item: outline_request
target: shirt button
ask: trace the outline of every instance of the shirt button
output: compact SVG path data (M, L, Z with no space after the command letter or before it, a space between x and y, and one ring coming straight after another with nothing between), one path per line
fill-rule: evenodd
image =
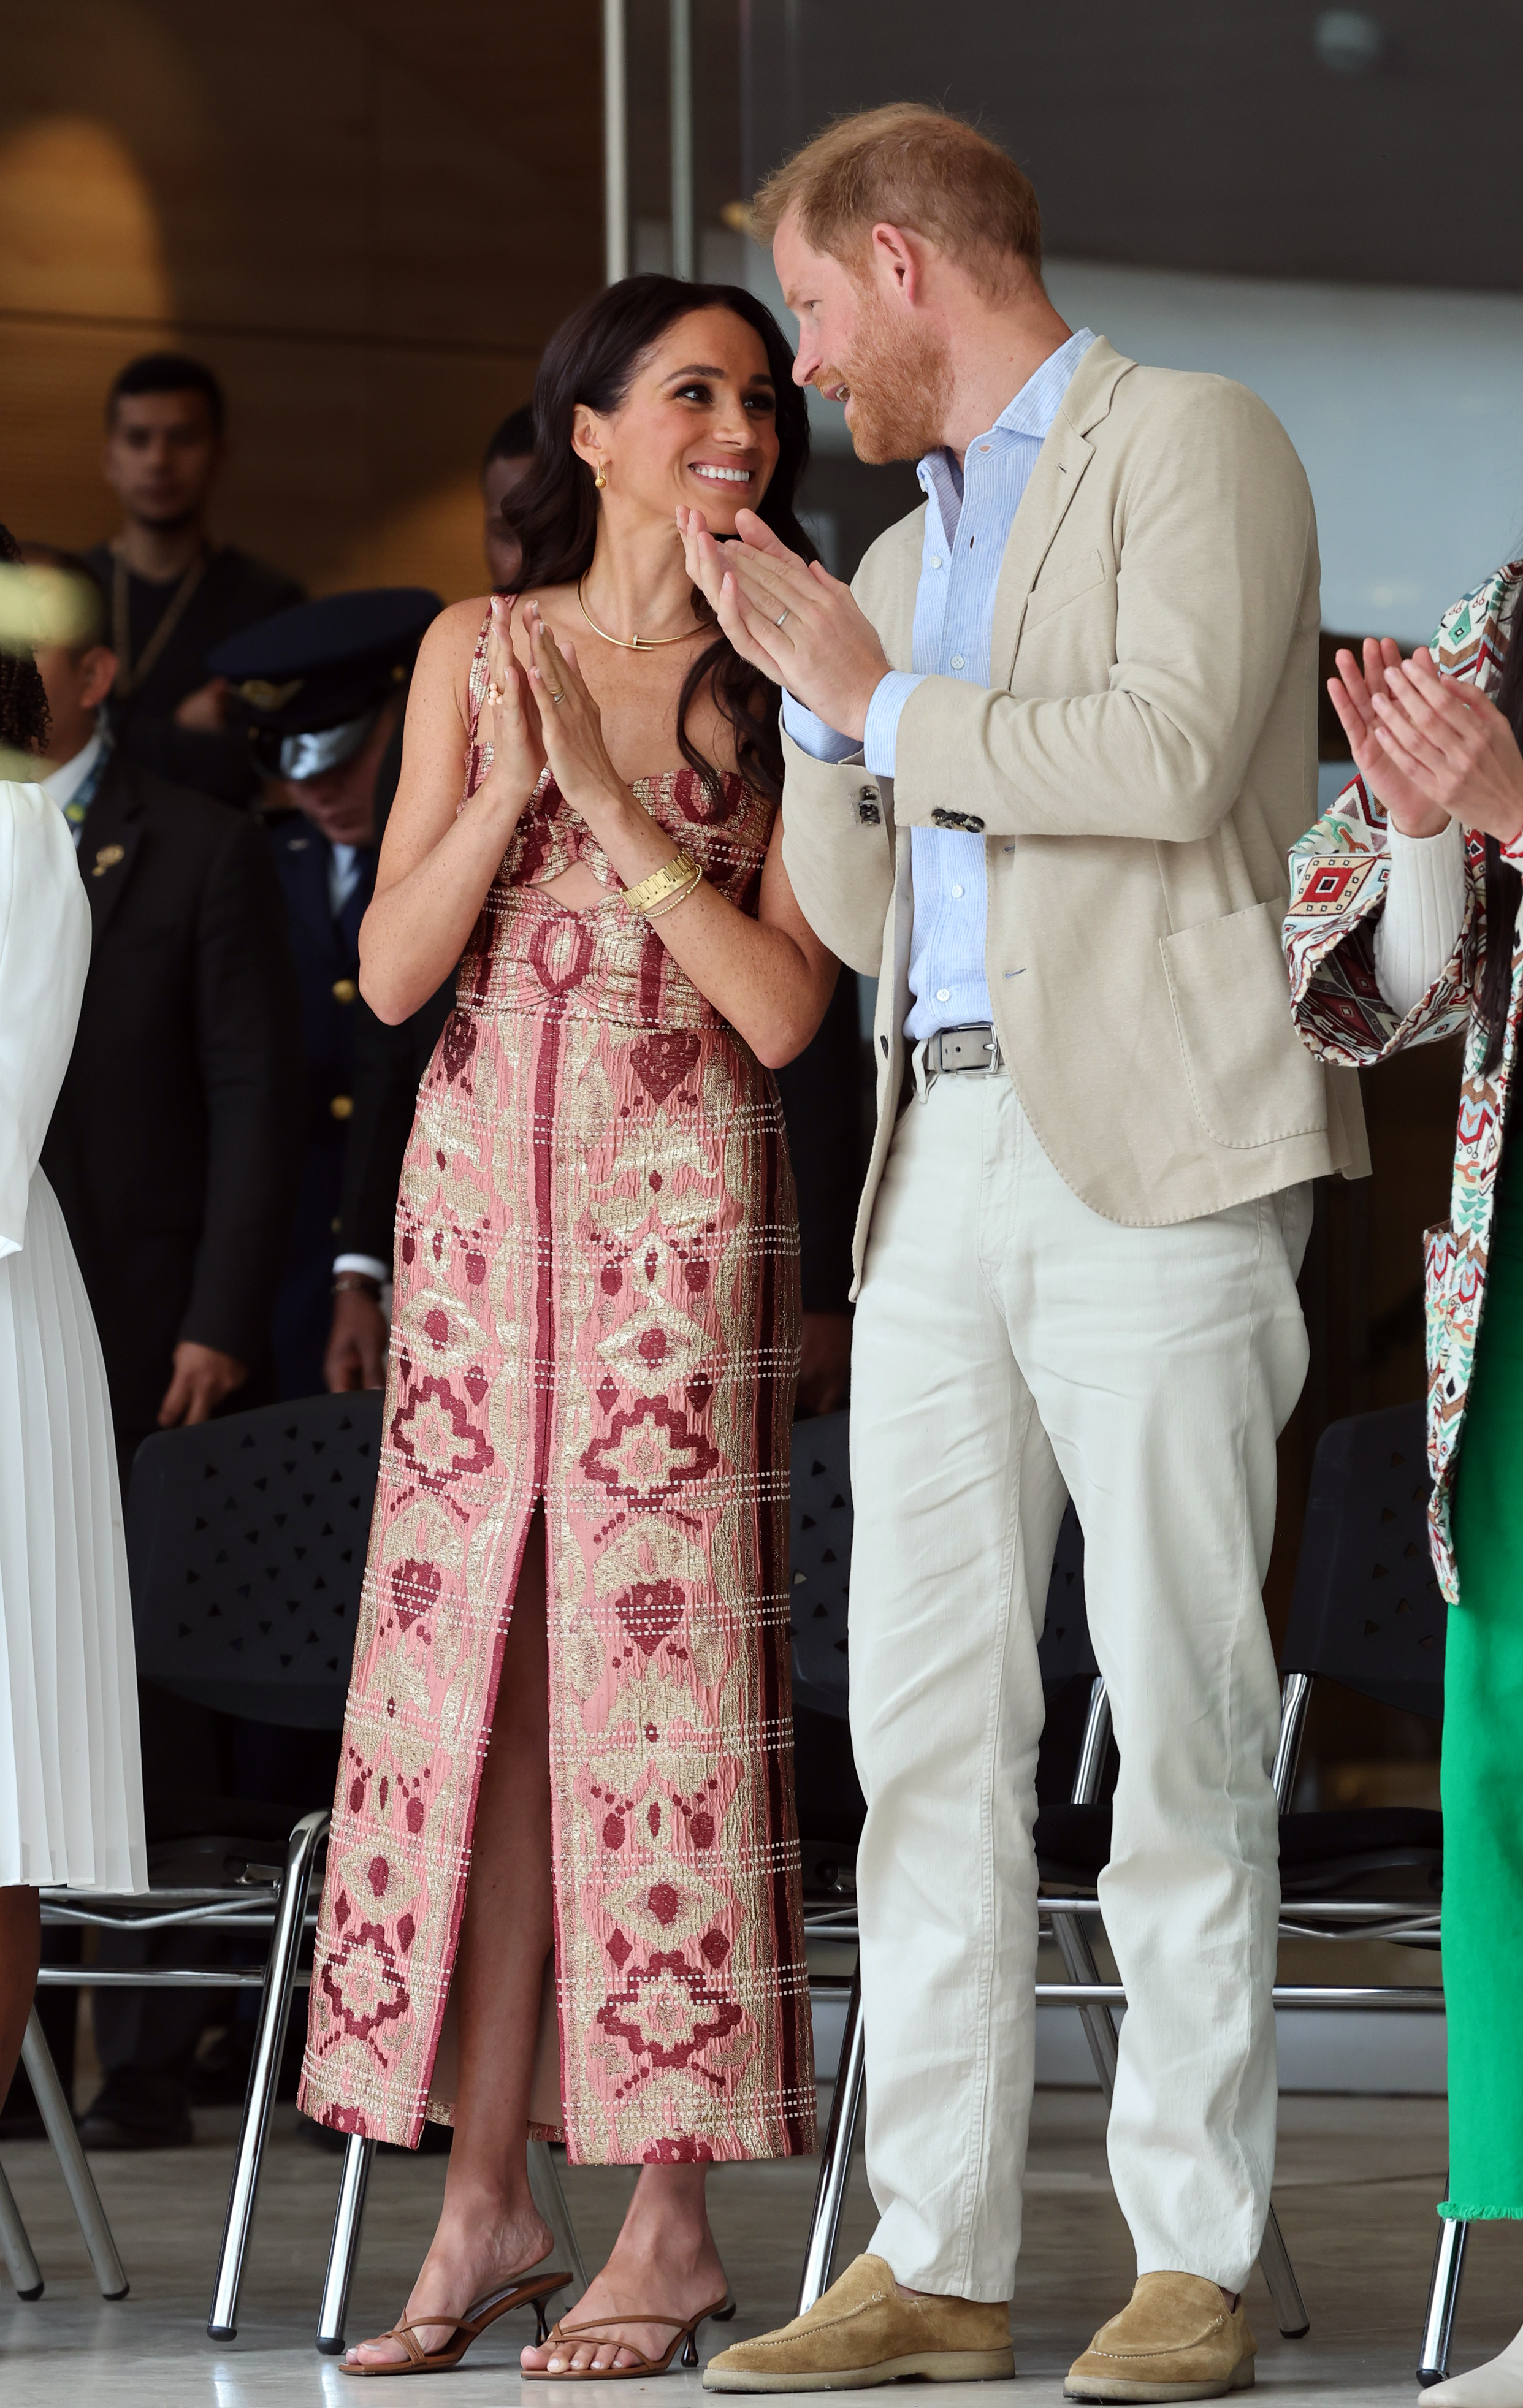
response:
M951 656L950 666L955 670L960 671L965 666L965 660L963 655L957 653Z
M338 1095L330 1098L329 1111L333 1118L339 1121L345 1121L351 1117L353 1111L353 1102L352 1097L346 1095Z
M986 442L981 442L979 446L980 452L987 453L990 449L990 445Z
M950 991L944 988L936 990L936 1000L944 1003L950 999Z
M932 569L940 569L942 565L941 555L933 555L930 560L929 565Z
M951 889L951 893L954 898L959 899L963 897L965 890L961 884L955 884Z

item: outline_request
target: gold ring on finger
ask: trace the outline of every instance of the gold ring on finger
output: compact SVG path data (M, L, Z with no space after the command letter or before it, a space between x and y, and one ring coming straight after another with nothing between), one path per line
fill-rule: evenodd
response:
M565 689L552 693L550 698L553 704L558 705L564 701L565 697Z

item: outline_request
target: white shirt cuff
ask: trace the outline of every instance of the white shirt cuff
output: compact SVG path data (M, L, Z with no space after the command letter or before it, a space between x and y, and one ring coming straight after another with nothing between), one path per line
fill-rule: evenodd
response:
M371 1277L382 1285L391 1278L391 1268L378 1259L355 1253L342 1254L335 1259L332 1271L335 1277L346 1271Z
M784 689L782 695L781 716L783 725L789 737L803 752L821 761L839 764L857 754L859 748L855 740L831 728Z
M1374 931L1374 966L1380 991L1389 1006L1404 1017L1439 979L1454 953L1466 913L1465 838L1459 824L1452 820L1439 835L1412 838L1388 823L1387 836L1390 866L1386 905Z
M906 701L924 678L921 674L889 671L882 678L870 699L865 724L863 749L864 764L873 775L891 779L895 774L898 724Z

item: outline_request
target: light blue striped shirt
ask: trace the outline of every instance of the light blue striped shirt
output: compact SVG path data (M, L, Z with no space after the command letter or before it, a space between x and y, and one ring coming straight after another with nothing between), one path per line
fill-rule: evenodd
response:
M952 455L941 448L922 459L916 471L927 501L912 634L912 670L887 672L871 696L861 750L866 767L875 776L894 776L898 720L909 695L927 675L954 677L982 687L989 684L992 624L999 576L1016 511L1074 371L1096 337L1085 327L1073 335L1042 365L988 431L968 446L960 474ZM915 826L911 830L913 921L909 975L912 1002L904 1031L915 1042L941 1029L993 1020L985 972L986 911L985 838L971 832ZM817 758L842 760L858 749L785 694L782 711L788 735Z

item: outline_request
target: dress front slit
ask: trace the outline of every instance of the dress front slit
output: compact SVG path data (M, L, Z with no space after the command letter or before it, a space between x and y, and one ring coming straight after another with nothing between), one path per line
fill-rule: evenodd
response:
M573 2162L767 2157L812 2149L814 2093L793 1790L787 1573L788 1449L798 1341L797 1208L774 1083L618 894L578 912L539 890L574 859L602 863L585 830L546 781L515 836L458 972L457 1004L423 1081L398 1200L394 1321L380 1473L315 1957L301 2104L327 2126L414 2145L425 2116L449 2120L448 2049L438 2048L466 1893L475 1805L515 1587L533 1510L544 1512L560 2128ZM733 774L713 792L685 769L636 781L641 799L740 908L754 910L773 813L768 798ZM479 650L471 688L479 710L485 655Z

